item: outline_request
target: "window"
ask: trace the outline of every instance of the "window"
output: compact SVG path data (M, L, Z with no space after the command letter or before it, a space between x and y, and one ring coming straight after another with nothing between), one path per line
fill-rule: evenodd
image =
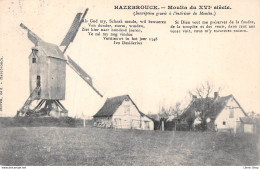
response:
M149 121L145 121L145 129L150 129Z
M114 118L114 121L117 125L117 123L121 122L121 119L119 118Z
M128 106L125 106L125 114L130 114L130 105L126 105Z
M230 110L229 118L234 118L234 109L232 107Z
M32 63L36 63L36 58L32 58Z
M227 122L223 121L223 125L226 125L226 123Z

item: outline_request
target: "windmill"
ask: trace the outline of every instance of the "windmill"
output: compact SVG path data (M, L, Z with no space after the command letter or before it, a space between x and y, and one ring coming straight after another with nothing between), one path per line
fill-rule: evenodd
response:
M77 33L87 13L88 9L86 9L84 13L77 13L69 30L59 46L54 44L48 43L44 41L23 24L21 22L20 27L26 30L28 39L36 46L32 47L32 51L29 57L29 63L30 91L30 96L26 101L21 109L17 111L17 116L28 116L45 115L49 115L53 112L60 113L60 115L67 116L68 111L66 109L59 101L65 99L66 78L66 65L68 65L101 97L103 96L94 86L92 82L92 78L74 61L70 57L66 55L66 51L70 44L74 40ZM38 104L33 108L31 108L32 104L34 100L38 100Z

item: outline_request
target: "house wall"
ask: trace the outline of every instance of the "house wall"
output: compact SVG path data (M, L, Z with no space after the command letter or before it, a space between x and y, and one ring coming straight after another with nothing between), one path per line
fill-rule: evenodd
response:
M234 132L238 131L237 130L240 126L240 117L245 117L245 115L239 106L233 98L231 98L226 105L226 106L222 111L217 117L215 121L215 125L217 125L217 129L220 130L230 130ZM232 113L232 110L234 115L233 117L229 115Z
M139 112L136 108L134 104L129 100L127 101L123 101L123 102L119 107L114 114L112 118L113 127L115 128L134 129L152 130L154 129L153 124L154 126L153 121L146 117L141 117L140 113Z
M53 58L46 56L43 50L39 47L37 52L36 57L32 54L32 52L29 57L30 75L30 92L32 92L37 86L37 76L40 76L41 88L39 99L43 99L64 100L65 99L66 69L66 61L61 59ZM36 58L36 63L33 63L32 61L34 57Z
M144 115L141 119L142 122L141 129L146 130L154 130L154 122L150 119L145 116Z
M254 133L254 124L245 124L243 125L244 127L244 133Z
M244 132L244 128L243 123L240 122L242 121L237 121L236 126L236 133L243 133Z
M108 128L112 127L112 118L110 117L94 117L94 126L99 127L103 127Z

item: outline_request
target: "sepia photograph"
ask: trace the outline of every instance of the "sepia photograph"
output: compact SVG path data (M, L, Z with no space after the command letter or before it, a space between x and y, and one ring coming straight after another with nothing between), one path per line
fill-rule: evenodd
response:
M134 166L213 167L234 167L246 169L259 169L260 163L260 30L260 1L232 0L226 1L194 0L190 1L180 0L151 1L147 0L96 1L90 0L0 0L0 151L0 165L2 169L17 168L23 169L40 166L60 168L67 166L73 167L92 166Z

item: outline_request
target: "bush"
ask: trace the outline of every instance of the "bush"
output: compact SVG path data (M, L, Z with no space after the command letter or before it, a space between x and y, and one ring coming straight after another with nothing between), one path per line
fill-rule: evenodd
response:
M179 123L179 125L178 123L176 127L177 131L189 131L190 129L188 124L186 123Z
M207 130L207 124L205 123L202 123L194 125L194 130L197 131L203 131Z
M0 127L37 127L42 126L55 127L75 127L76 125L76 120L70 117L63 117L59 118L49 117L15 117L11 118L9 117L7 118L0 118Z

